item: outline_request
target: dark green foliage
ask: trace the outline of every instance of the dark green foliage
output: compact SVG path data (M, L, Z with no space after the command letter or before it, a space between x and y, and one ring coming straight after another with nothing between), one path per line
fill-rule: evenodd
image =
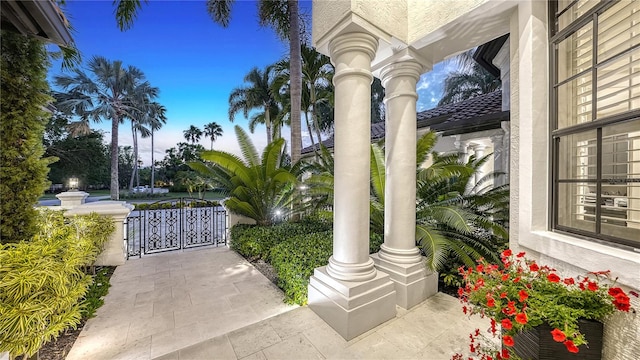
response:
M109 268L102 268L93 277L93 281L88 288L85 298L82 303L82 307L81 314L84 319L94 318L96 310L104 304L103 297L107 295L110 286L109 277Z
M7 31L1 31L1 53L0 138L0 243L6 243L29 239L36 231L36 212L34 205L47 187L48 160L42 158L44 151L42 139L48 116L43 109L51 99L46 94L49 88L46 79L48 62L46 50L40 41Z
M327 265L329 259L333 252L332 243L333 233L331 231L300 235L289 238L273 247L271 254L272 259L271 263L278 275L278 286L283 289L285 296L285 303L304 305L307 301L309 277L313 274L315 268Z
M82 301L93 279L81 270L92 265L115 228L114 224L95 214L65 218L61 211L41 211L36 218L37 230L31 241L24 241L14 244L0 245L0 352L8 351L12 356L24 354L31 356L45 343L49 341L67 328L77 326L81 318Z
M269 260L272 247L288 238L312 233L325 232L332 229L332 223L305 219L298 223L286 222L271 226L266 226L246 225L242 224L236 225L231 229L231 248L247 258L261 258L265 260Z

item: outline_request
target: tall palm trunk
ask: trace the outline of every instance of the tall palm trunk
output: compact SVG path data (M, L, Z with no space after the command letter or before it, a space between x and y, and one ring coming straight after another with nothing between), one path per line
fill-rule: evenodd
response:
M151 188L151 192L152 196L154 194L155 174L154 150L154 130L152 126L151 129L151 185L150 183Z
M315 84L310 84L311 88L310 89L310 94L312 110L312 118L313 126L317 136L318 142L318 143L322 143L321 136L320 127L317 120L316 105L317 100L316 99Z
M308 115L308 113L306 110L304 113L306 125L309 130L309 135L311 142L312 149L313 149L316 161L318 161L318 149L316 149L313 133L312 133Z
M291 108L291 160L293 164L299 161L301 154L302 143L301 138L301 116L300 112L301 106L301 89L302 85L301 62L301 48L298 0L288 0L288 6L290 26L290 74Z
M138 169L138 161L137 163L138 155L137 133L135 126L135 124L132 120L131 124L132 128L133 144L134 158L133 169L129 185L129 191L130 193L133 189L134 181L137 177Z
M111 183L110 192L111 200L119 200L119 184L118 161L119 156L118 149L118 135L119 119L116 114L112 120L111 141Z
M267 144L270 144L272 141L272 124L270 118L270 113L269 106L265 104L265 123L267 135Z

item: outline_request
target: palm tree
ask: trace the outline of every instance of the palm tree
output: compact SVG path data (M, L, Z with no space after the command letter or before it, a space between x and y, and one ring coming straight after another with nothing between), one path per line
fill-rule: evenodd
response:
M223 134L223 130L221 126L215 122L211 122L211 123L205 125L204 130L204 135L209 138L211 139L211 146L210 150L213 150L213 144L215 140Z
M188 130L183 131L183 135L186 140L194 144L199 141L203 134L202 130L197 127L193 125L191 125Z
M151 144L151 177L150 181L151 193L152 195L154 192L155 178L155 171L154 148L154 133L162 127L166 122L166 108L160 104L154 103L152 106L152 110L146 120L146 122L150 128Z
M203 152L201 157L210 163L194 162L188 164L203 176L212 180L229 195L224 205L232 212L256 220L258 225L268 226L279 216L284 215L291 210L290 205L295 192L296 178L296 170L287 166L286 159L286 148L284 138L277 139L267 145L260 156L246 132L236 124L235 131L244 158L226 152L213 150Z
M103 57L96 56L89 61L88 66L93 78L80 69L74 69L74 75L60 75L54 77L54 83L67 92L55 94L61 111L79 116L82 127L87 128L89 121L100 122L104 119L111 121L111 199L119 200L118 167L118 132L119 124L127 119L134 120L145 113L145 103L139 100L142 93L149 99L155 98L158 92L157 88L151 87L140 70L132 66L124 67L121 61L110 61Z
M439 102L438 106L449 104L469 99L473 97L495 91L501 87L501 81L490 73L474 60L472 56L474 49L471 49L452 59L458 64L458 70L448 74L444 82L443 96Z
M293 105L290 116L291 128L291 142L290 140L292 162L295 163L300 159L302 146L300 106L301 102L302 83L301 66L301 37L300 16L298 0L260 0L258 4L259 24L272 26L280 38L289 40L291 64L290 72L292 75L291 84L290 101ZM116 19L121 30L129 29L142 5L141 0L113 0L116 7ZM207 0L207 10L214 21L224 27L229 25L231 17L231 9L235 0Z
M142 138L146 138L152 135L153 128L159 129L166 122L166 118L165 114L166 110L163 106L156 102L150 101L149 95L144 88L139 87L135 89L134 96L141 103L140 108L143 110L136 119L131 119L131 123L133 140L133 150L135 159L139 159L138 134L139 133ZM133 190L134 179L137 179L137 184L139 187L139 169L140 163L139 161L135 161L129 185L129 192ZM152 153L153 151L153 142L152 144ZM153 153L152 155L152 163L153 161Z
M258 119L262 119L266 127L267 135L267 143L271 143L273 133L271 116L274 107L277 107L272 91L273 75L273 66L268 66L264 71L254 68L244 77L244 81L248 85L233 89L229 97L229 120L233 121L237 112L242 111L245 118L249 118L249 113L251 110L258 109L263 111L261 118L256 117L251 119L254 126Z

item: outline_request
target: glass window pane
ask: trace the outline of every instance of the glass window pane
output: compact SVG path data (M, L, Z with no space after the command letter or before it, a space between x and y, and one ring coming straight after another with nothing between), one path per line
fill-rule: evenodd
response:
M613 56L631 48L631 47L640 43L640 1L621 1L609 9L598 17L598 62L602 62Z
M558 113L557 113L559 129L578 124L592 121L592 78L590 73L579 77L562 85L558 86L557 93Z
M574 75L592 67L593 33L593 24L589 23L559 43L557 47L558 57L558 83Z
M586 132L560 137L558 158L559 180L574 179L591 179L595 180L597 176L596 170L597 166L596 130L592 130Z
M558 225L582 230L584 231L595 232L596 190L596 183L560 183L558 187Z
M562 30L589 10L599 3L599 0L581 0L574 4L561 15L558 19L558 30ZM567 6L566 2L560 1L559 7L559 11ZM572 1L566 1L569 3Z
M607 235L633 240L640 240L640 118L632 121L626 122L603 128L602 151L603 162L602 169L603 176L602 189L602 224L601 233Z
M597 117L601 118L637 109L640 109L640 48L626 54L618 59L598 68L597 71L597 79L598 93L597 98Z

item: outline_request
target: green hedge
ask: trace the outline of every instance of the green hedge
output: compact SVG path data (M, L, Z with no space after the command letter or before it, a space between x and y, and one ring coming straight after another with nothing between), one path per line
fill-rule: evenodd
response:
M25 355L29 357L36 353L41 346L69 327L76 327L81 318L83 306L82 302L92 281L91 276L85 274L82 269L93 264L115 227L113 223L95 214L65 218L61 211L43 211L37 220L38 231L31 241L0 246L0 352L8 351L12 356Z
M323 232L294 236L274 246L271 252L271 264L274 268L278 276L278 286L283 289L285 296L285 302L303 305L307 303L307 289L309 281L309 277L313 274L315 268L322 266L327 265L329 258L332 254L332 247L333 231L327 231Z
M332 229L332 223L327 221L320 221L313 219L308 219L298 222L286 222L271 226L263 226L239 224L232 227L231 232L231 248L247 258L251 259L256 258L260 258L269 261L271 248L277 244L289 238L299 235L309 234L328 231Z

